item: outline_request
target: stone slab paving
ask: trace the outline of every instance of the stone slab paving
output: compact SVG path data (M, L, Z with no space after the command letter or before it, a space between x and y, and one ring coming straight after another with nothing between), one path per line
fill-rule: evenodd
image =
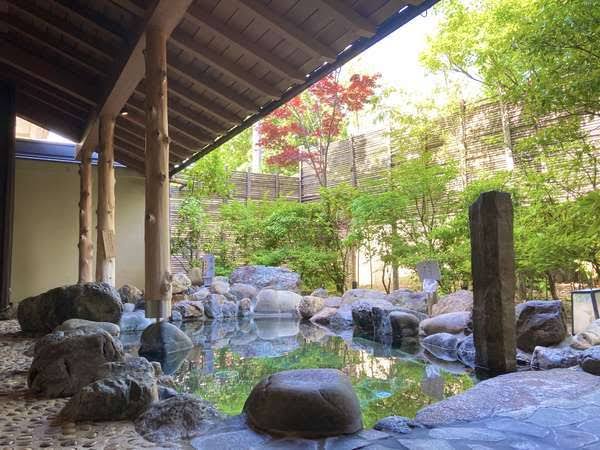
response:
M425 450L475 450L508 449L528 450L577 449L600 450L600 377L590 378L585 374L572 371L527 374L524 379L546 378L546 384L525 384L522 389L534 390L528 398L523 398L516 386L519 375L505 380L494 379L479 385L466 393L426 408L418 416L431 427L418 427L405 434L391 433L374 430L364 430L353 435L317 440L293 439L279 439L256 433L246 427L242 416L228 419L222 427L188 442L173 443L170 447L157 446L138 435L131 422L79 423L59 423L54 420L67 399L39 399L28 395L26 379L31 358L24 355L25 350L33 343L33 339L20 336L17 321L0 321L0 449L57 448L87 449L193 448L201 450L287 449L294 450L381 450L392 449ZM487 384L503 387L495 396L473 395ZM574 386L548 382L551 378L578 383ZM512 395L519 397L521 401L510 400ZM473 407L478 401L481 407Z

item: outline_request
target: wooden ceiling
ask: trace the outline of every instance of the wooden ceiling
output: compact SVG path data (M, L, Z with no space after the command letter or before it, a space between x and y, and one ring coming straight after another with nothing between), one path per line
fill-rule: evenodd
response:
M176 172L232 137L328 73L432 5L435 0L8 0L0 18L0 78L12 80L17 84L17 113L24 118L91 148L97 144L97 120L101 113L116 113L115 155L118 162L144 173L144 88L142 55L145 29L159 22L171 34L168 43L168 94L171 173Z

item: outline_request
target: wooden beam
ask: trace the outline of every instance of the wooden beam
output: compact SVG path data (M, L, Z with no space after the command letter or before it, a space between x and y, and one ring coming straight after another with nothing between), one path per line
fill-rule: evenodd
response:
M114 4L118 6L124 10L132 14L140 17L145 14L145 9L139 6L138 4L131 0L111 0Z
M272 29L288 41L297 47L316 58L323 61L331 62L335 61L337 54L334 50L323 44L309 34L300 29L300 28L284 17L276 14L262 2L255 0L232 0L246 10L258 16L258 20L266 22Z
M128 168L132 169L136 171L142 175L145 175L144 163L140 164L139 162L125 154L119 146L115 145L115 160L124 165Z
M79 254L78 271L78 283L86 283L94 281L93 272L93 250L94 248L92 238L92 173L91 154L88 152L81 155L80 168L79 166L80 186L79 217L79 227L78 250Z
M80 78L56 65L52 64L41 58L25 51L18 47L4 40L0 42L0 60L6 64L50 85L59 90L91 105L95 104L97 97L95 89Z
M236 46L245 52L250 54L278 74L295 83L301 83L305 81L305 75L299 70L247 38L233 29L228 25L214 18L211 14L195 4L189 8L185 18L199 26L209 29L223 39Z
M115 287L115 201L114 148L114 137L115 119L110 116L101 116L99 124L100 129L99 136L98 189L97 222L96 281L107 283Z
M243 118L238 116L214 103L210 100L195 92L191 88L187 88L173 80L170 80L169 87L169 93L189 103L194 107L232 126L243 120Z
M352 6L340 0L318 0L322 7L335 16L337 20L341 20L350 28L360 36L367 37L371 37L377 32L377 26L369 20L358 13L352 8Z
M20 2L9 2L9 13L12 10L41 22L46 26L54 31L66 36L70 40L75 42L89 51L101 57L105 63L109 63L115 55L115 48L106 46L93 37L82 33L77 28L66 26L65 20L47 12L45 14L35 2L22 1Z
M79 145L78 149L94 148L97 144L97 122L100 115L118 116L131 95L144 76L144 58L143 51L146 45L146 38L145 31L151 27L160 27L168 36L181 20L192 0L152 0L150 5L136 27L129 32L133 37L129 43L117 54L109 77L95 111L90 115L84 136Z
M120 147L129 150L130 153L136 153L143 163L145 160L144 156L145 152L145 131L142 136L141 136L131 130L121 126L117 123L116 125L115 140L119 143ZM171 162L175 163L179 162L176 154L172 151L173 155L170 154ZM188 152L179 156L180 161L190 156Z
M169 103L173 106L169 108L169 111L174 113L197 126L203 129L211 135L223 135L226 131L226 127L215 122L205 117L199 115L197 111L193 110L180 101L172 101Z
M145 289L146 317L155 318L168 318L171 314L171 284L169 210L169 150L167 94L167 59L166 44L167 34L159 29L153 28L147 31L146 66L146 184L145 243Z
M12 242L13 233L14 211L15 150L16 104L14 84L0 81L0 317L4 318L7 311L10 306L11 294Z
M218 83L199 71L190 67L187 67L179 61L177 61L176 55L170 54L168 67L169 71L186 80L205 89L222 100L237 106L249 114L259 109L259 105L257 105L225 86Z
M169 43L177 47L187 53L192 55L207 64L219 70L239 83L249 88L254 91L271 99L276 99L280 97L281 93L271 85L242 69L239 65L207 47L203 44L196 42L193 37L186 33L176 29L171 36Z

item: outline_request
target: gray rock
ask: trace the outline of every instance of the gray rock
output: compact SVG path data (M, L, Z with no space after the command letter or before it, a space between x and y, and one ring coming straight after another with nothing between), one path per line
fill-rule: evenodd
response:
M135 430L146 439L156 443L169 443L181 439L190 439L202 433L224 418L209 402L189 394L181 394L153 404L135 420Z
M193 301L201 301L205 299L211 294L208 288L204 287L199 287L192 293L188 294L188 300Z
M230 280L232 284L238 283L249 284L254 286L260 290L266 288L281 290L298 291L301 283L299 274L286 268L262 266L260 265L255 265L251 266L242 266L235 269L230 276Z
M383 311L380 312L380 320L375 319L376 313L374 313L374 308L379 308L382 310L390 311L393 309L393 305L386 300L378 299L370 299L368 300L356 300L351 305L352 316L355 335L371 339L374 339L381 334L381 327L379 326L384 320L382 316L384 315Z
M172 283L171 281L172 294L182 294L192 286L192 283L188 276L184 273L178 273L172 275Z
M237 283L230 286L229 293L231 294L239 301L245 298L248 298L252 300L255 300L258 293L258 289L254 286L249 284Z
M376 430L387 432L403 434L407 434L411 432L412 420L406 417L400 416L389 416L379 420L373 427Z
M427 336L421 340L421 345L428 351L437 358L446 361L454 361L458 360L457 350L460 342L456 335L447 333L437 333L432 335Z
M239 301L238 316L241 317L247 317L253 314L253 309L252 300L249 298L244 298Z
M328 307L324 307L321 311L311 317L311 322L326 326L329 325L330 320L332 316L336 314L338 310L337 308ZM349 307L348 310L350 313L350 322L351 320L351 310Z
M448 313L466 311L471 312L473 309L473 292L466 290L460 290L440 298L436 304L432 306L432 315L435 316Z
M328 297L328 293L327 289L323 288L320 288L316 289L309 295L315 297L319 297L325 299Z
M217 294L224 295L228 293L230 289L229 283L224 281L218 280L214 280L210 286L209 289L211 293Z
M226 301L221 305L221 309L222 317L225 318L234 318L238 316L238 304L232 301Z
M542 346L546 347L557 345L565 339L567 332L565 313L561 300L551 301L533 300L517 305L516 310L516 319L517 347L528 352L532 352L536 346Z
M162 385L158 385L158 394L159 400L164 400L177 396L178 394L176 390L170 387Z
M581 368L586 372L590 374L596 375L600 375L600 346L593 346L583 352L580 362Z
M352 312L352 308L350 304L345 304L338 309L329 317L328 324L329 327L335 330L341 330L345 329L352 328L353 324ZM321 323L319 322L315 320L316 323Z
M216 294L210 294L209 296L202 300L204 311L205 316L210 319L219 319L223 317L223 314L221 306L226 300L222 295Z
M255 429L270 433L305 438L317 438L358 432L362 427L362 422L359 402L348 377L338 370L332 369L308 369L278 372L264 379L254 387L244 406L248 422Z
M98 328L108 332L110 334L115 337L118 337L120 333L120 329L118 325L110 322L96 322L83 319L69 319L57 327L54 331L68 331L80 328Z
M494 416L501 415L527 407L539 405L543 402L562 399L567 400L574 400L600 388L600 378L584 372L571 369L552 369L547 371L534 371L516 372L499 376L480 382L465 392L421 409L416 416L416 422L429 427L479 420Z
M397 306L414 310L426 314L427 312L427 294L424 292L414 292L409 289L402 288L392 292L386 296L386 300Z
M169 319L170 322L173 323L178 323L183 321L183 317L181 313L178 311L174 309L172 309L170 318Z
M393 343L398 344L408 337L414 337L418 336L419 330L419 319L413 314L400 311L393 311L389 313L389 319L392 333Z
M298 316L298 306L302 298L302 297L294 292L282 290L264 289L259 292L254 310L255 315L267 315L294 316Z
M201 268L197 267L192 267L188 273L188 276L193 286L201 286L204 284L203 273Z
M98 373L99 379L84 387L69 400L60 413L60 417L65 420L76 421L109 421L129 419L134 419L154 402L158 401L158 387L153 365L144 358L131 357L122 362L108 363L102 366Z
M152 358L164 356L171 353L179 353L191 349L193 345L192 341L185 333L175 326L165 321L161 321L151 325L145 329L141 336L139 354L143 356L147 355Z
M123 306L123 313L127 313L132 312L136 310L136 305L135 305L132 303L124 303Z
M300 315L303 319L309 319L321 310L324 306L324 302L322 297L314 296L303 296L298 306L298 311Z
M336 296L331 296L333 297L328 297L324 299L324 305L325 307L338 308L342 305L342 297Z
M531 368L535 370L547 370L557 368L568 368L578 365L582 355L582 352L569 347L555 348L536 346L533 352L531 360Z
M351 304L359 300L385 300L388 295L384 292L378 291L370 289L356 288L358 289L351 289L345 292L342 297L342 305L347 304Z
M172 307L172 312L178 312L181 316L184 322L191 321L200 320L204 318L204 305L202 301L185 300L175 303Z
M143 301L143 292L139 289L133 285L126 284L119 288L118 292L123 303L130 303L135 305L142 301Z
M583 350L589 348L593 346L600 345L600 319L594 321L583 331L574 336L571 345L574 348Z
M122 312L122 303L118 292L111 286L105 283L86 283L55 288L37 296L26 298L18 304L17 316L22 332L41 332L48 333L68 319L78 318L98 322L106 322L119 323Z
M34 357L28 375L28 386L33 393L52 398L72 396L84 386L98 379L100 367L107 362L120 361L125 357L121 344L105 331L97 328L80 328L72 331L53 333L42 340L34 349Z
M145 329L155 321L152 320L145 317L145 310L136 310L136 311L124 313L121 318L119 325L122 333L141 331Z
M458 360L466 366L471 368L475 368L475 357L476 351L474 343L473 335L469 335L459 343L457 350L457 354Z
M463 333L468 327L471 320L471 312L456 312L454 313L443 314L423 320L420 324L421 332L426 335L430 335L438 333L445 333L456 334Z

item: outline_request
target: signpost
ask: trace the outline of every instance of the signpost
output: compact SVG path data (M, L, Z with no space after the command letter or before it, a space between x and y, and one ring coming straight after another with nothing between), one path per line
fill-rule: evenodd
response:
M441 277L441 273L439 265L437 261L422 261L416 265L416 269L423 287L423 291L427 293L428 298L427 303L427 311L430 316L432 312L432 306L437 303L437 291Z

